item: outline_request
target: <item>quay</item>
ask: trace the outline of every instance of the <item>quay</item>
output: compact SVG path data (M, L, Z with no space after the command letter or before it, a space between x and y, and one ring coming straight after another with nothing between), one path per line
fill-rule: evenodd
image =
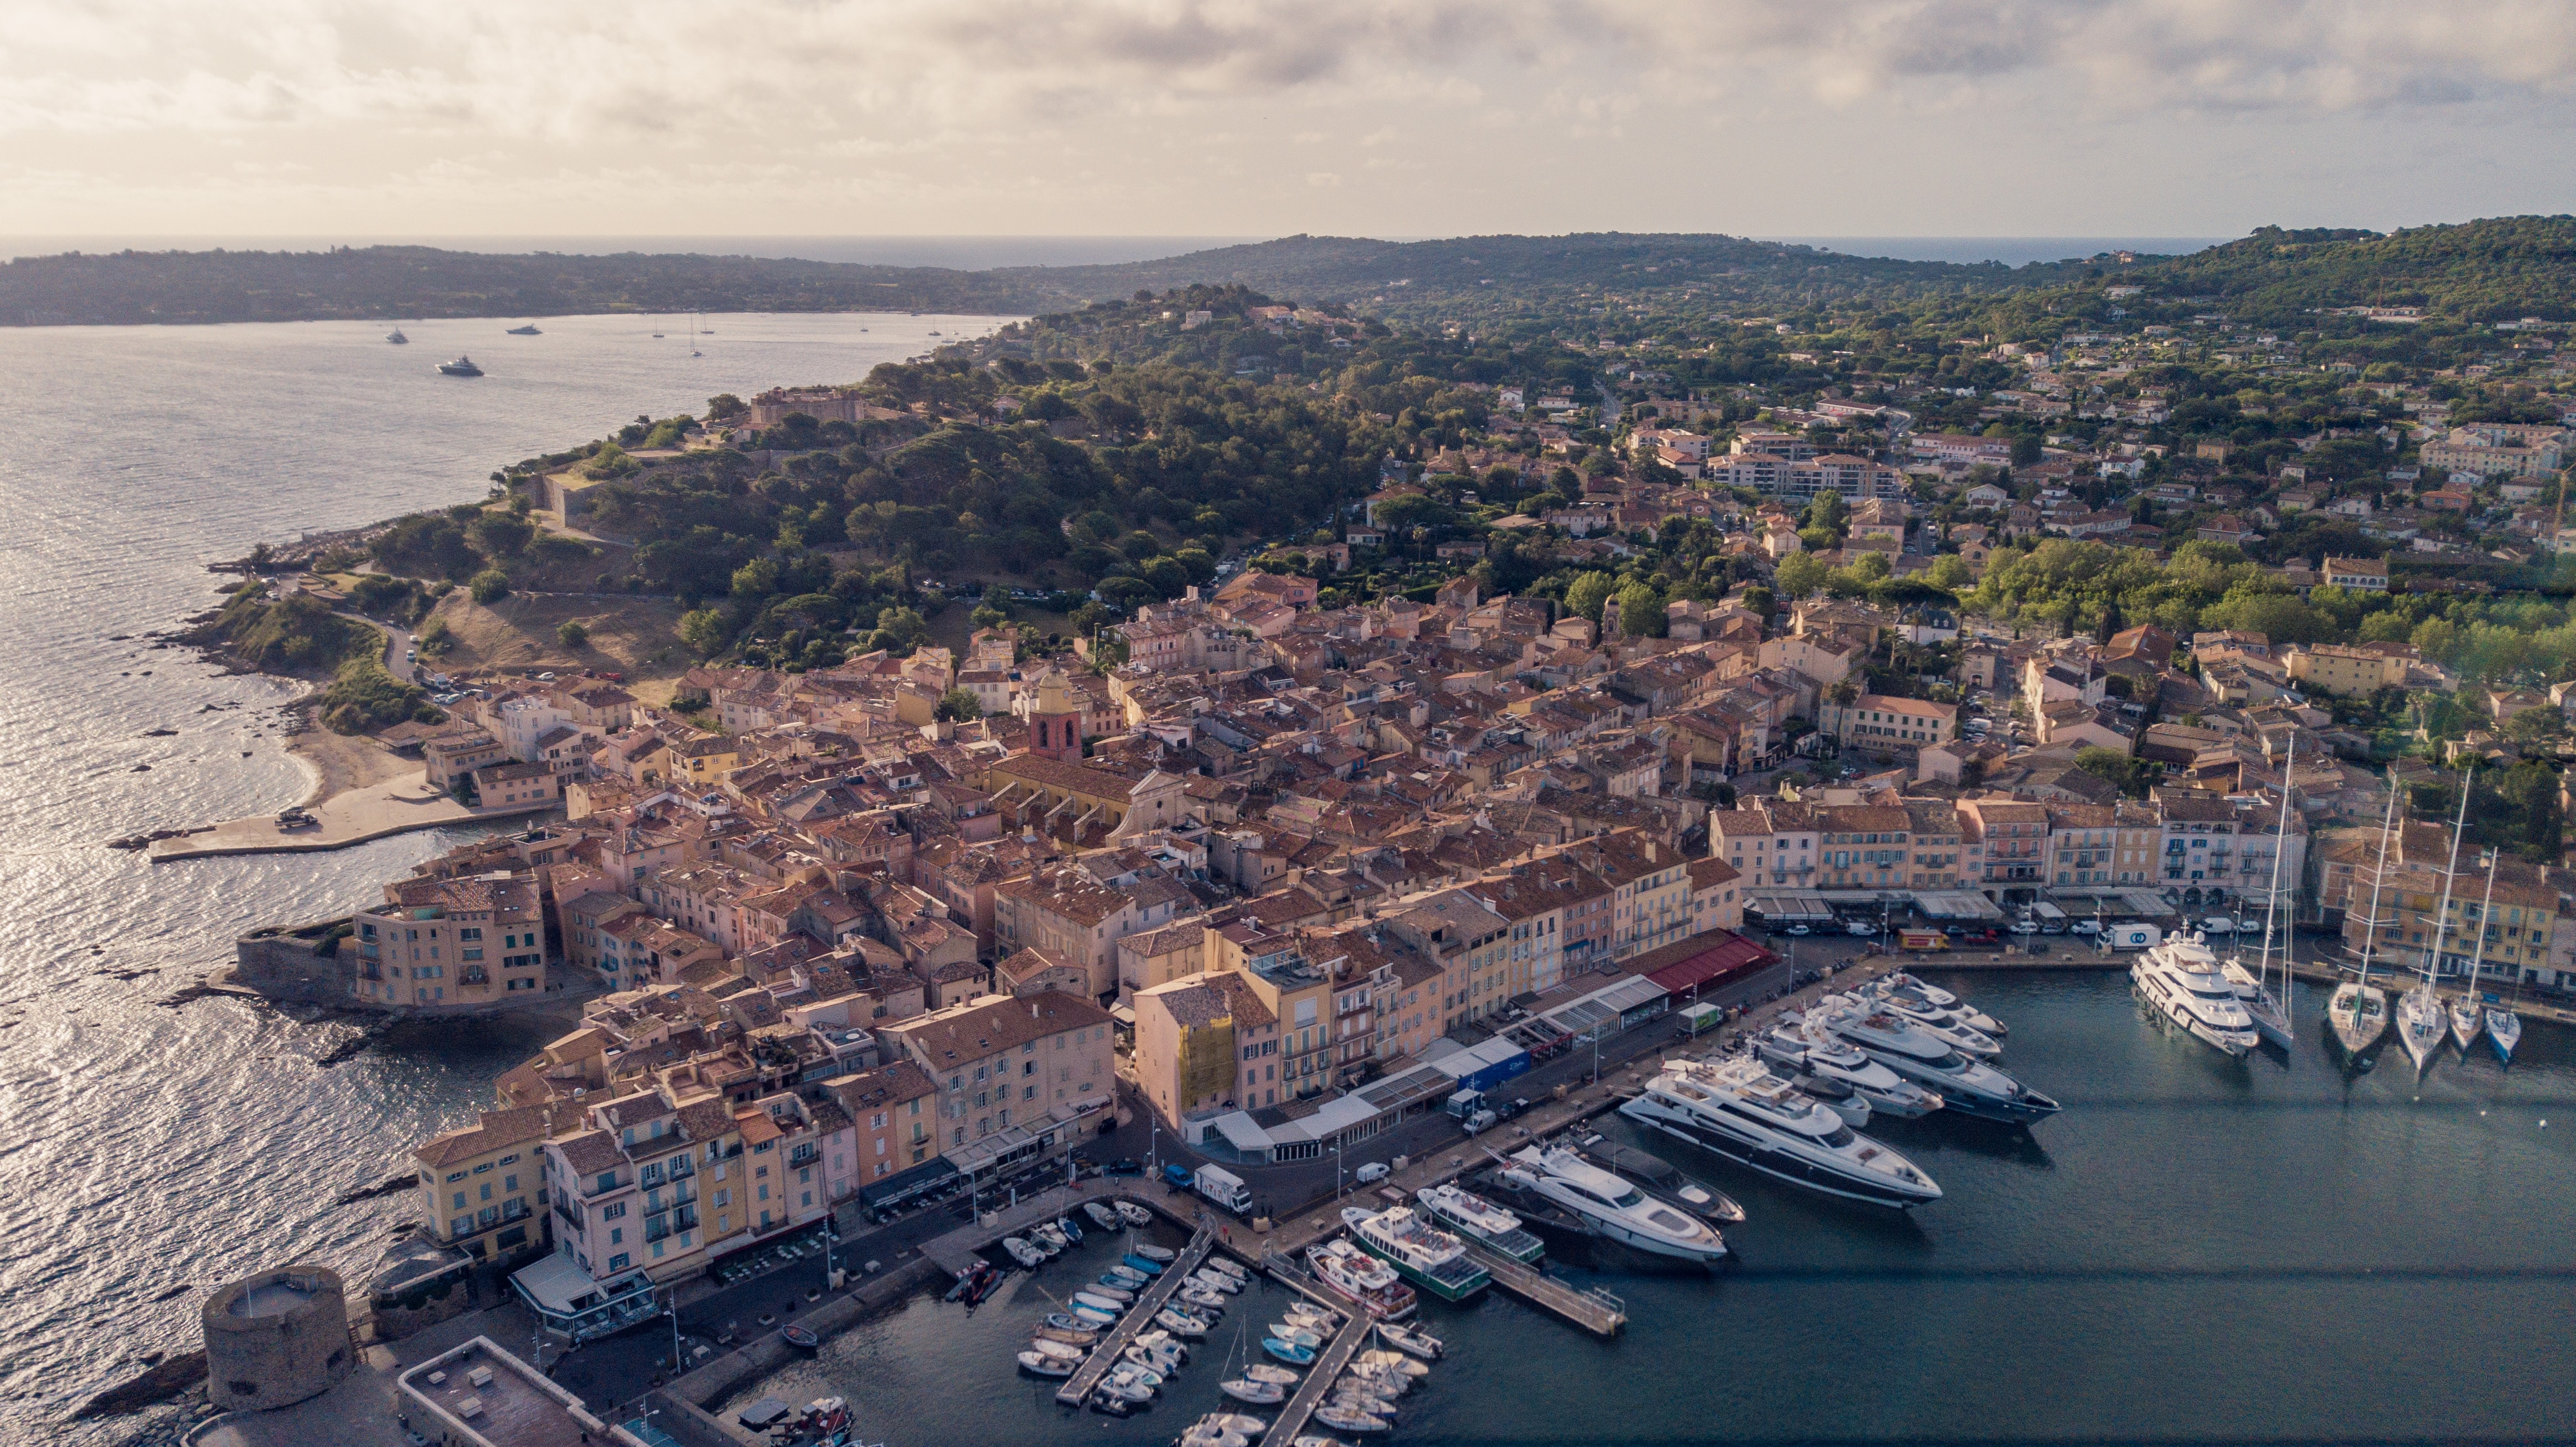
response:
M1349 1305L1334 1307L1345 1315L1345 1324L1315 1360L1311 1370L1264 1435L1265 1440L1286 1443L1296 1442L1315 1410L1325 1404L1335 1382L1371 1336L1375 1323L1367 1313ZM1313 1290L1302 1281L1281 1278L1311 1296Z
M1055 1392L1057 1403L1078 1408L1087 1400L1104 1376L1114 1367L1126 1345L1178 1291L1183 1281L1198 1270L1215 1246L1214 1230L1203 1223L1175 1259L1135 1300L1073 1374Z
M1495 1286L1604 1338L1618 1335L1628 1319L1623 1300L1601 1288L1581 1290L1536 1268L1461 1236L1468 1258L1488 1272Z
M430 785L417 773L337 793L309 807L317 824L294 830L280 829L274 813L235 819L150 843L146 857L156 863L240 854L326 852L418 830L521 818L560 809L559 801L472 808Z

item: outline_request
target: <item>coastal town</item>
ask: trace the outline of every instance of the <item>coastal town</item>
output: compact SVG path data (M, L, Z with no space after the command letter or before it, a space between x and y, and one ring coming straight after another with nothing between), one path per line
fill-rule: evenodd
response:
M2114 968L2155 939L2243 939L2324 981L2364 958L2466 991L2506 987L2548 1019L2576 994L2576 879L2557 850L2576 694L2552 614L2499 658L2493 617L2576 540L2563 515L2565 425L2449 420L2444 376L2391 381L2212 317L2033 343L1955 343L1927 382L1848 377L1791 403L1764 386L1697 387L1607 355L1597 384L1453 382L1472 415L1405 438L1392 413L1355 419L1389 442L1321 525L1230 544L1074 516L1041 588L983 587L971 630L899 623L979 596L955 557L943 589L892 534L831 547L743 565L681 668L636 678L573 654L509 668L384 655L423 705L367 734L401 773L364 818L489 824L335 918L245 936L230 986L386 1023L538 1012L567 1028L492 1084L489 1108L415 1143L386 1194L409 1228L367 1288L379 1340L440 1326L420 1283L473 1278L593 1400L659 1389L698 1359L620 1349L820 1248L840 1252L830 1292L911 1289L896 1268L974 1274L942 1225L998 1250L1006 1213L1046 1187L1144 1176L1239 1249L1409 1162L1519 1116L1553 1131L1617 1104L1602 1074L1849 970L1903 959ZM888 384L775 391L510 472L463 528L599 551L635 488L695 466L757 474L756 494L926 438L996 433L1105 450L1133 442L1110 407L1061 399L1113 370L1048 361L1080 316L939 349L947 396L904 404ZM392 531L352 534L235 596L346 611L389 596L426 643L483 594L386 577ZM2259 368L2314 431L2273 429L2260 402L2187 426L2151 371L2193 363ZM1330 348L1359 334L1345 315L1253 302L1162 315L1167 331ZM2550 325L2502 325L2478 378L2558 386ZM153 857L342 844L298 810ZM2413 818L2483 773L2515 784L2476 832ZM1604 1308L1535 1277L1533 1303L1597 1330ZM2469 831L2479 833L2480 899L2450 887Z

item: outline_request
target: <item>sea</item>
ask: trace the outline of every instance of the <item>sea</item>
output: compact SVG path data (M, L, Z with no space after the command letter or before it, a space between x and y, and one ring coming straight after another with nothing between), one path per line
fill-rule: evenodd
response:
M2063 1113L2026 1131L1936 1116L1865 1128L1937 1179L1944 1198L1905 1215L1798 1192L1611 1115L1603 1129L1735 1197L1748 1219L1724 1230L1733 1258L1715 1270L1661 1269L1621 1248L1550 1238L1551 1270L1620 1297L1630 1320L1620 1338L1600 1340L1495 1290L1461 1308L1426 1298L1421 1323L1448 1345L1385 1439L1399 1447L1591 1444L2493 1443L2567 1440L2576 1422L2576 1377L2568 1372L2576 1035L2534 1023L2509 1070L2485 1049L2446 1052L2419 1080L2393 1045L2368 1074L2347 1074L2321 1040L2322 991L2301 988L2298 1046L2235 1061L2148 1022L2117 970L1929 975L2002 1019L2010 1030L2001 1064L2064 1103ZM847 1396L862 1440L911 1447L1165 1443L1202 1413L1235 1409L1217 1392L1288 1300L1276 1285L1241 1296L1151 1411L1123 1422L1063 1408L1013 1361L1040 1318L1117 1257L1098 1239L1023 1275L974 1311L925 1295L859 1326L725 1404Z
M71 1405L139 1370L143 1355L199 1346L198 1305L207 1289L266 1264L317 1260L360 1278L409 1213L409 1194L339 1207L336 1197L409 1170L408 1147L487 1105L491 1079L548 1038L538 1023L455 1027L324 1068L314 1063L354 1032L348 1024L304 1025L235 999L159 1002L231 960L233 938L253 926L342 914L463 835L431 831L333 853L159 863L103 846L118 835L279 809L305 797L311 779L283 747L279 714L291 684L225 672L146 636L216 603L220 579L205 567L268 541L481 498L496 467L611 432L640 413L700 412L711 394L862 378L871 367L996 327L1001 318L886 315L712 316L692 340L686 318L547 317L540 337L507 337L503 320L410 322L408 346L388 345L382 324L336 323L110 328L0 328L0 751L13 784L0 792L0 1356L0 1442L116 1442L175 1431L166 1412L70 1427L57 1420ZM486 375L447 379L434 363L470 353Z

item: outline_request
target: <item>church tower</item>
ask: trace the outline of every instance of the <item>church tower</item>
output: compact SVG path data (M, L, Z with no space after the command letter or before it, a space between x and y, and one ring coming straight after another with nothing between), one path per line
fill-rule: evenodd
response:
M1069 762L1078 762L1082 756L1082 701L1057 669L1051 668L1039 677L1028 717L1030 728L1030 753Z

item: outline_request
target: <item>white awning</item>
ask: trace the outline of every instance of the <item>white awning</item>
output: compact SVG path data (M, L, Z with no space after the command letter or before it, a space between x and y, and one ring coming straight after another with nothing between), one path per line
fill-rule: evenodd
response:
M1272 1137L1247 1112L1235 1111L1219 1117L1211 1123L1233 1148L1247 1155L1266 1156L1272 1145Z
M602 1286L578 1268L568 1255L560 1251L549 1254L512 1275L512 1282L541 1310L560 1315L570 1315L600 1303Z

